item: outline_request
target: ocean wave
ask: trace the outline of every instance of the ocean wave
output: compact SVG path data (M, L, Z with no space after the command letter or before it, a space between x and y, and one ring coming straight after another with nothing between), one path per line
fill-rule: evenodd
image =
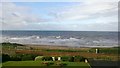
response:
M2 37L2 41L0 41L1 42L11 42L16 43L31 44L44 44L48 45L46 44L51 45L59 45L74 46L92 46L90 47L94 46L98 46L96 45L103 46L104 45L109 46L118 44L118 41L113 40L115 39L110 40L112 39L106 39L102 38L104 39L99 38L95 39L91 38L87 37L89 38L84 37L78 38L74 37L70 37L56 36L41 36L34 35L30 36L18 36L20 37L14 36L4 36Z

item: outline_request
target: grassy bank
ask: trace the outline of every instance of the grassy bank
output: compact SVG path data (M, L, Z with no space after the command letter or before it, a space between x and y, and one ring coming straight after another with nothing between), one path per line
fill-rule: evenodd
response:
M61 68L71 67L72 66L76 66L84 68L90 68L89 64L88 63L80 62L64 62L50 61L9 61L4 63L3 63L2 67L3 66L2 68L7 68L14 67L18 67L23 66L21 68L25 67L25 66L38 67L36 66L41 67L43 67L41 66L46 67L46 66L49 68L51 65L53 67L58 66L56 67L61 67L60 64L59 66L60 63L65 64L67 65L61 66L63 67ZM52 64L48 66L46 64L43 64L43 62L47 62L52 63Z
M10 43L4 43L0 45L2 45L2 52L6 54L12 55L19 54L17 53L22 54L34 54L46 56L64 56L62 55L70 56L74 56L79 55L83 56L87 58L99 59L108 60L118 60L118 55L120 52L120 47L106 48L97 48L99 49L99 53L97 55L95 51L96 48L77 48L63 47L57 46L59 47L55 46L51 46L37 45L38 46L32 45L33 46L29 45L25 45L13 43L12 44Z

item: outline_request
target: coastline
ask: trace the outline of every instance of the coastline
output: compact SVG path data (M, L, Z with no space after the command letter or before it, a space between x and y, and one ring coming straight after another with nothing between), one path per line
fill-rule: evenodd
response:
M119 45L111 46L88 46L84 45L80 46L76 46L72 45L73 46L63 45L59 45L55 44L51 45L52 44L48 45L50 44L23 44L21 45L32 46L45 47L59 47L72 48L113 48L117 47L115 48L120 47ZM20 44L21 44L21 43L20 42Z

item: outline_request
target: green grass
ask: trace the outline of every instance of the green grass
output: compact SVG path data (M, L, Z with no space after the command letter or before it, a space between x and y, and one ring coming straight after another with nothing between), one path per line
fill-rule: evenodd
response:
M77 66L84 68L90 68L89 64L88 63L80 62L64 62L60 61L62 62L54 61L10 61L2 63L3 68L8 68L12 66L45 66L47 65L41 63L44 62L53 62L54 64L50 66L59 66L55 64L59 63L64 63L68 65L64 66L66 68L66 67ZM48 68L49 68L49 67L48 66Z
M41 66L43 64L41 62L37 61L9 61L2 64L4 66Z
M113 48L97 48L99 49L99 53L110 54L116 54L120 53L120 47L117 47ZM95 51L96 48L92 48L88 50L90 51L88 52L95 53L96 49Z
M88 66L88 64L83 62L62 62L65 63L68 65L66 66Z
M86 52L95 53L96 52L96 48L89 48L87 49L83 50L85 49L79 50L81 49L77 50L71 49L66 50L62 49L44 49L41 51L50 52ZM3 51L3 52L7 52L8 51L8 53L11 52L7 50L16 50L15 49L15 47L19 46L23 46L23 51L25 49L25 45L14 43L0 43L0 47L1 45L3 46L1 47L0 48L2 48ZM120 53L120 47L115 47L111 48L97 48L99 49L99 53L110 54L116 54ZM32 49L33 51L35 50L33 49Z

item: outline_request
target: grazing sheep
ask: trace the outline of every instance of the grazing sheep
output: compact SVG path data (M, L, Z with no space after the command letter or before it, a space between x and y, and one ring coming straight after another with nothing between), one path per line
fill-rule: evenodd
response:
M53 61L55 61L55 57L52 57Z
M62 60L61 59L61 57L58 57L58 61Z
M88 61L89 60L85 59L85 63L88 63Z

